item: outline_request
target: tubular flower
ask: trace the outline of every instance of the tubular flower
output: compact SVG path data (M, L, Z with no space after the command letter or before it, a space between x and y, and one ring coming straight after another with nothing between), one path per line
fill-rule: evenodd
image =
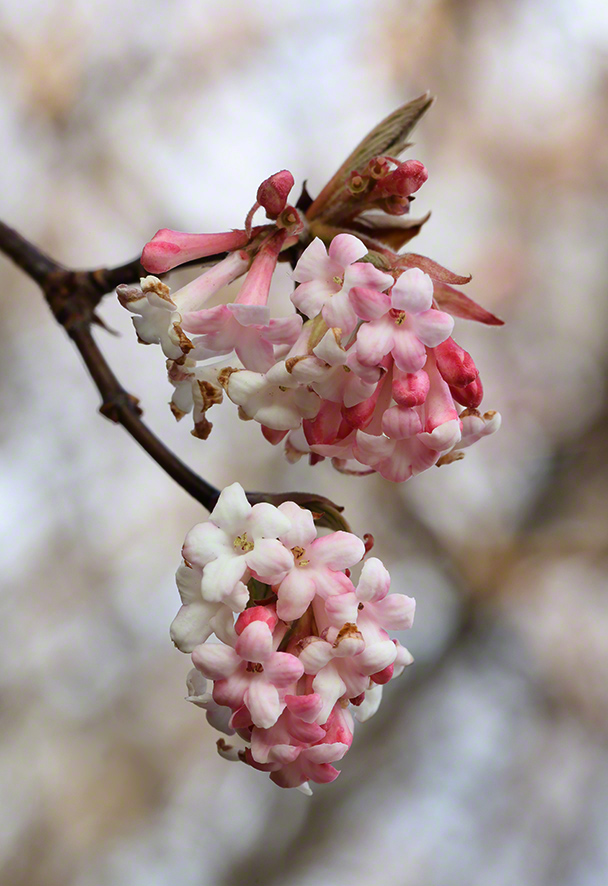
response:
M499 413L479 412L484 390L474 360L452 337L456 318L500 326L502 322L459 290L471 278L457 275L421 254L399 251L418 233L427 219L409 219L410 203L429 175L420 161L396 159L408 145L408 134L432 102L424 95L393 113L367 136L313 201L304 190L295 207L288 202L295 181L289 170L280 170L262 182L242 228L208 235L159 230L144 247L141 262L150 275L142 278L140 287L118 286L119 301L131 312L139 342L159 345L168 361L169 381L176 387L170 406L177 419L192 411L196 436L205 439L211 430L206 411L222 400L222 387L243 418L261 423L264 437L273 444L283 441L289 462L307 454L312 464L329 457L336 469L355 474L377 473L398 483L434 465L444 465L463 457L464 449L499 429ZM268 295L279 262L290 262L295 287L279 317L271 317ZM174 293L157 275L196 261L204 262L203 272ZM239 277L244 281L234 300L208 304ZM264 209L267 223L253 226L254 215Z
M280 787L298 787L309 793L309 782L328 783L340 774L333 764L341 760L352 743L354 723L350 705L359 721L369 718L379 706L381 686L400 673L413 658L387 631L408 629L413 623L415 600L398 593L389 594L390 576L378 558L365 559L356 585L349 570L362 562L368 546L349 531L335 531L318 538L312 513L287 500L277 508L265 503L250 505L237 482L223 491L208 521L193 528L184 541L184 560L176 575L182 606L170 630L177 648L192 655L194 670L187 675L188 700L207 711L208 723L231 737L217 742L221 755L267 772ZM213 634L218 642L208 642Z

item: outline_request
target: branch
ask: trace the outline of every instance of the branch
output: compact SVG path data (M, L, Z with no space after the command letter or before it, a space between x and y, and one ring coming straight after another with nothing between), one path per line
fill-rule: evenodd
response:
M7 225L0 221L0 250L9 257L31 278L42 286L52 273L63 270L61 266Z
M56 319L64 328L78 349L102 399L101 414L124 428L169 476L208 510L212 510L220 492L194 472L154 435L141 418L142 413L137 399L123 388L109 366L94 339L90 328L92 323L99 322L94 311L103 295L114 287L117 282L132 282L138 279L143 270L138 259L110 270L103 268L91 271L77 271L65 268L53 260L11 228L0 221L0 251L9 257L32 279L39 285Z
M138 258L117 267L80 270L66 268L47 256L38 248L4 223L0 222L0 251L9 257L32 279L39 285L55 318L74 342L101 396L100 414L121 425L161 468L187 492L208 510L212 510L219 496L219 491L182 462L144 423L138 399L124 389L114 374L95 341L91 331L91 324L104 325L94 312L104 295L121 283L134 283L147 273ZM253 491L247 495L251 503L267 501L277 505L286 500L295 501L312 511L318 524L333 529L350 529L341 514L342 508L322 496L305 493L273 494ZM185 264L203 266L215 264L227 254L223 253Z

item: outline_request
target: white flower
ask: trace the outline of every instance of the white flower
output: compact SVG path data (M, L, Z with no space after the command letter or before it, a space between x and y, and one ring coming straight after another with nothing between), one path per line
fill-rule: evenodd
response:
M251 506L240 484L235 483L223 490L207 522L196 525L187 535L183 549L184 560L202 570L201 586L203 599L210 603L225 603L236 612L242 611L248 602L249 592L242 579L250 575L264 582L274 583L281 580L293 564L293 554L276 539L289 528L289 519L270 503L261 503Z

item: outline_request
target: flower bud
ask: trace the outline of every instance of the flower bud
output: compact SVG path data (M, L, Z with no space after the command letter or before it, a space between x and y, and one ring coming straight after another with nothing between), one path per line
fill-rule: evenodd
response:
M291 173L287 170L283 170L274 174L267 179L259 186L256 197L257 203L265 209L268 217L272 219L277 217L281 213L285 207L287 202L287 198L294 184L294 179Z
M470 354L458 345L453 338L449 337L435 348L436 365L442 377L449 385L460 388L470 385L478 377L479 372Z

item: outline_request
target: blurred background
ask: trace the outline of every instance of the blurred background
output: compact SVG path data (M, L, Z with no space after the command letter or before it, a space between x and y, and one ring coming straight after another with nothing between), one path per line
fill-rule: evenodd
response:
M171 646L167 628L179 605L173 577L185 531L206 516L122 431L97 415L97 392L33 284L0 256L0 487L3 548L0 634L0 878L13 886L161 886L218 886L394 883L461 886L602 886L608 881L608 731L607 444L608 6L598 0L310 0L306 2L176 0L4 2L0 2L0 172L3 219L66 264L82 267L117 264L134 257L159 226L214 232L241 225L261 179L286 166L314 195L365 133L392 109L429 88L439 99L416 131L412 155L427 165L431 178L416 198L416 214L434 213L412 248L473 279L466 292L508 322L501 330L457 322L456 339L474 355L486 387L484 406L503 413L503 430L469 450L464 461L426 473L400 488L375 477L345 478L325 464L291 466L227 405L214 409L214 433L203 443L175 423L166 405L171 395L158 349L136 346L128 314L108 295L101 313L118 338L99 331L99 342L125 386L141 398L150 426L186 460L220 488L237 478L247 489L317 490L344 504L355 532L372 532L397 589L418 598L417 622L405 639L417 661L388 691L378 716L359 727L338 781L308 797L276 788L263 774L219 758L203 713L183 701L188 659ZM286 273L277 282L277 299L290 291Z

